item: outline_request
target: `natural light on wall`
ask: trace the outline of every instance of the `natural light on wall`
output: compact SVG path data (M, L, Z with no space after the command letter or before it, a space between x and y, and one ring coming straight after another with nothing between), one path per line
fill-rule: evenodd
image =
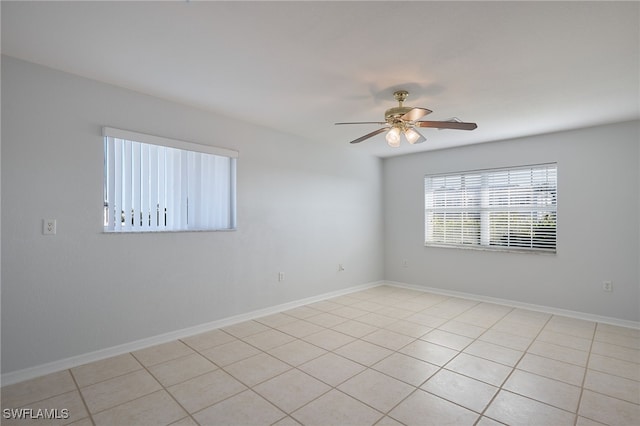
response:
M542 165L425 176L425 245L430 246L440 246L493 249L515 251L556 252L557 214L557 164Z
M230 150L105 127L103 131L104 143L104 232L115 232L200 231L205 230L232 230L236 228L236 163L239 152Z

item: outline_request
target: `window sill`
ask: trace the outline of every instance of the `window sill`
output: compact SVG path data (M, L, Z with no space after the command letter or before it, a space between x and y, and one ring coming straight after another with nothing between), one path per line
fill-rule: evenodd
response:
M215 232L232 232L237 231L237 228L232 228L230 229L197 229L175 230L142 230L138 229L124 230L103 230L102 234L148 234L171 233L182 233Z
M457 245L425 243L425 247L440 248L452 249L475 250L479 251L502 252L525 254L530 254L548 256L554 256L557 254L557 250L521 249L510 247L503 248L494 246Z

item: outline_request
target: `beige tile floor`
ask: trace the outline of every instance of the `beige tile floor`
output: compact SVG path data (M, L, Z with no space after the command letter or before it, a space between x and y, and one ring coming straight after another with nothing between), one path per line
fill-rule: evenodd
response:
M2 408L69 409L70 418L50 423L81 425L429 425L496 425L500 424L563 425L640 425L640 330L630 329L526 310L386 286L381 286L309 305L142 350L110 358L2 388ZM44 425L50 422L1 419L3 425Z

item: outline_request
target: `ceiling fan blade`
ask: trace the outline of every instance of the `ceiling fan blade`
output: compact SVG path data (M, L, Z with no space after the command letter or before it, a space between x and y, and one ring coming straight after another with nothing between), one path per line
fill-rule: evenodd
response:
M338 123L333 123L336 125L341 125L358 124L373 124L384 125L388 123L384 122L340 122Z
M447 129L472 130L477 129L477 124L475 123L460 122L452 121L419 121L415 123L416 127L434 128Z
M367 134L361 137L350 142L352 144L358 143L363 141L372 137L388 130L388 127L383 127L385 128L382 128Z
M423 108L419 108L417 107L412 109L400 117L403 121L416 121L427 115L431 113L433 111Z

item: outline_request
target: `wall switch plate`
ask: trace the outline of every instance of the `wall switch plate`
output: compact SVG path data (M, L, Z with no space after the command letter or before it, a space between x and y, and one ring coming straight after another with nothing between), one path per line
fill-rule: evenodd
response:
M338 271L340 272L345 270L344 267L344 265L343 264L339 264L338 267Z
M57 230L56 229L57 225L56 223L56 219L44 219L43 222L43 235L55 235Z
M613 285L611 281L603 281L602 283L602 287L603 291L608 292L612 292L613 290Z
M278 275L278 281L280 282L284 281L284 272L279 272Z

